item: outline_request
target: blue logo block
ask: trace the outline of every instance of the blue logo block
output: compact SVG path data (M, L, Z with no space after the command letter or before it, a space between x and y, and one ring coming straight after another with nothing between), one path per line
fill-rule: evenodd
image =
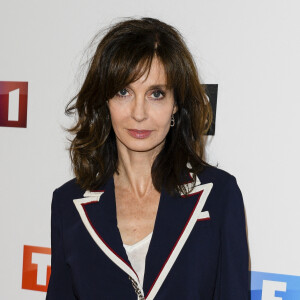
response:
M251 300L300 300L300 276L285 275L251 271Z

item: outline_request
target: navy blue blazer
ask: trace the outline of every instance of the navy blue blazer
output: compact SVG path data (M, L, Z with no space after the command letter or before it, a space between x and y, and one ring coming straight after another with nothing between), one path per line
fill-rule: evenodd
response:
M157 300L244 300L248 299L248 248L246 235L244 206L241 192L234 177L225 171L212 167L206 167L204 171L198 174L196 185L188 196L180 195L172 197L163 188L162 190L153 232L146 258L144 281L142 286L126 254L117 225L114 183L113 176L96 191L83 191L74 179L64 184L53 192L51 223L51 273L46 300L94 300L134 300L138 299ZM191 173L184 175L182 184L191 185Z

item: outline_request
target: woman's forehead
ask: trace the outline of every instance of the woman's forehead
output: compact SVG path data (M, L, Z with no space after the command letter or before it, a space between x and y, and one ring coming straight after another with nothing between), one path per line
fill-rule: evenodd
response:
M151 65L149 63L145 62L140 63L136 66L135 71L134 70L135 75L133 79L130 83L131 84L139 84L137 85L145 84L149 85L154 88L157 87L163 88L167 88L168 86L168 74L166 73L166 69L161 59L157 58L157 56L154 56L152 60Z

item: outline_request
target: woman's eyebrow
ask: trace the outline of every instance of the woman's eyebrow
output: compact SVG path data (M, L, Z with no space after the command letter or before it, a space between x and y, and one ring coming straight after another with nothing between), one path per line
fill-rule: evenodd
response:
M149 89L158 89L167 88L167 85L163 84L157 84L149 86Z
M165 84L156 84L149 86L148 89L165 89L163 88L167 89L167 85ZM131 88L131 84L129 84L130 89Z

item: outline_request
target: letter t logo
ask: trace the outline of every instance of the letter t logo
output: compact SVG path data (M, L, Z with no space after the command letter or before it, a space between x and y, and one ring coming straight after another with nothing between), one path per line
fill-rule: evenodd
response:
M286 282L275 281L263 280L262 292L262 296L261 300L282 300L282 298L280 297L275 297L275 292L278 291L286 292L287 284Z

